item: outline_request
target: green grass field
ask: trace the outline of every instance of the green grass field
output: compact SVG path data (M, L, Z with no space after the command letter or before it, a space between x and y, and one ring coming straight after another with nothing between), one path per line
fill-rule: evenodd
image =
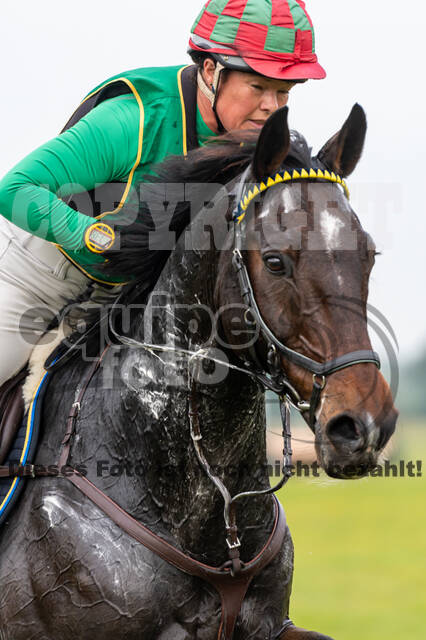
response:
M333 480L324 475L313 479L293 478L279 496L285 509L295 547L295 570L290 614L296 624L328 634L337 640L424 640L426 630L426 425L400 425L394 460L423 460L422 477L370 478L354 481Z

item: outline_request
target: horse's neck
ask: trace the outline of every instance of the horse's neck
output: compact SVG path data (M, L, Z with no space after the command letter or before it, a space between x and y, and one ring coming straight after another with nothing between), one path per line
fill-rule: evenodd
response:
M139 487L149 498L149 509L156 513L183 547L200 556L207 549L220 549L218 557L208 559L220 561L223 547L217 540L224 540L223 501L197 460L190 435L189 406L195 402L199 413L205 454L214 471L220 476L233 494L255 488L265 488L268 484L266 459L264 401L258 387L247 375L221 367L214 369L200 367L201 379L194 384L188 370L188 359L172 353L152 354L138 350L127 353L126 371L137 369L140 383L126 392L129 403L136 401L140 408L141 454L146 472ZM219 360L228 358L226 353L217 350L208 311L214 310L213 299L217 255L213 252L176 251L169 261L144 313L149 335L139 326L134 336L138 339L194 351L207 345ZM256 500L246 505L238 520L242 530L250 525L252 534L247 536L247 554L253 554L258 549L257 538L253 530L267 526L271 508L268 500ZM264 542L263 530L258 539Z
M98 408L80 420L72 451L73 463L86 463L90 479L136 518L161 535L168 536L186 551L212 564L219 564L226 560L226 550L222 499L198 462L190 434L189 409L191 394L188 371L188 358L172 352L150 352L144 349L130 347L115 355L110 349L112 369L120 372L121 384L105 390L103 375L111 369L107 363L94 386L87 391L87 404ZM244 373L222 369L212 381L208 368L203 370L208 378L197 382L194 398L199 410L203 449L212 468L227 486L232 494L268 486L265 437L264 398L257 385ZM210 349L217 347L208 318L212 311L218 254L215 250L185 250L182 238L178 247L169 260L143 314L138 310L130 335L136 340L196 351L207 344ZM263 545L270 529L273 512L271 501L263 498L243 502L237 510L238 522L244 541L243 560L252 557ZM226 359L227 354L223 352L214 356Z

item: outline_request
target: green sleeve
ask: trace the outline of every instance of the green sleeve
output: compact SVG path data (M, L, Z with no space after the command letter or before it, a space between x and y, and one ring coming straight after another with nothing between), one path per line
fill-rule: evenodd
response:
M0 182L0 213L19 227L35 235L61 246L66 250L80 250L84 245L84 232L93 222L92 217L76 212L59 198L90 190L103 183L126 180L137 158L139 121L139 108L134 97L125 95L110 99L97 106L71 128L32 152L14 167Z

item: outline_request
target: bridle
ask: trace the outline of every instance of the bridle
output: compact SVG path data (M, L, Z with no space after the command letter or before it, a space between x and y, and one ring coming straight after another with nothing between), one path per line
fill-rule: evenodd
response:
M280 396L285 396L298 411L303 414L309 413L308 424L315 435L316 413L322 392L326 385L327 377L340 370L361 363L374 363L380 370L380 359L377 353L371 350L362 350L350 352L328 361L320 363L287 347L274 334L263 319L256 301L248 270L243 257L243 250L246 244L246 215L253 200L272 186L297 180L317 180L334 182L341 185L348 200L349 193L346 183L340 176L326 170L304 169L279 171L274 177L267 177L261 183L247 185L247 179L252 171L250 164L242 174L237 190L236 205L233 213L234 231L233 265L238 278L242 298L247 308L244 315L244 320L248 330L257 332L266 345L267 355L266 365L260 362L254 346L249 347L250 360L245 360L245 366L252 371L263 385ZM280 364L280 354L288 361L313 374L313 388L309 402L304 402L288 380Z

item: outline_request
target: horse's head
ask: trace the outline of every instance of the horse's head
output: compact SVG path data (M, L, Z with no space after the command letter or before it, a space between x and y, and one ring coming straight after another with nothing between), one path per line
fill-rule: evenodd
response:
M328 474L337 477L353 477L362 474L377 463L378 455L394 431L397 415L388 386L375 363L367 328L368 281L375 257L375 247L350 206L340 182L353 171L361 155L366 131L365 115L361 107L355 106L342 128L322 149L316 158L312 158L304 139L297 134L290 134L287 123L287 110L281 110L270 118L260 135L251 167L244 180L258 185L246 186L238 213L237 240L241 245L240 255L251 284L255 309L239 318L244 326L236 325L235 311L222 314L223 328L229 343L242 350L243 357L270 372L271 366L283 373L304 401L311 403L311 413L307 410L304 415L314 431L318 459ZM227 276L228 286L222 287L219 302L223 307L238 301L246 288L244 303L251 303L243 276L239 285L222 258L222 274ZM246 329L260 328L254 350L244 347Z

